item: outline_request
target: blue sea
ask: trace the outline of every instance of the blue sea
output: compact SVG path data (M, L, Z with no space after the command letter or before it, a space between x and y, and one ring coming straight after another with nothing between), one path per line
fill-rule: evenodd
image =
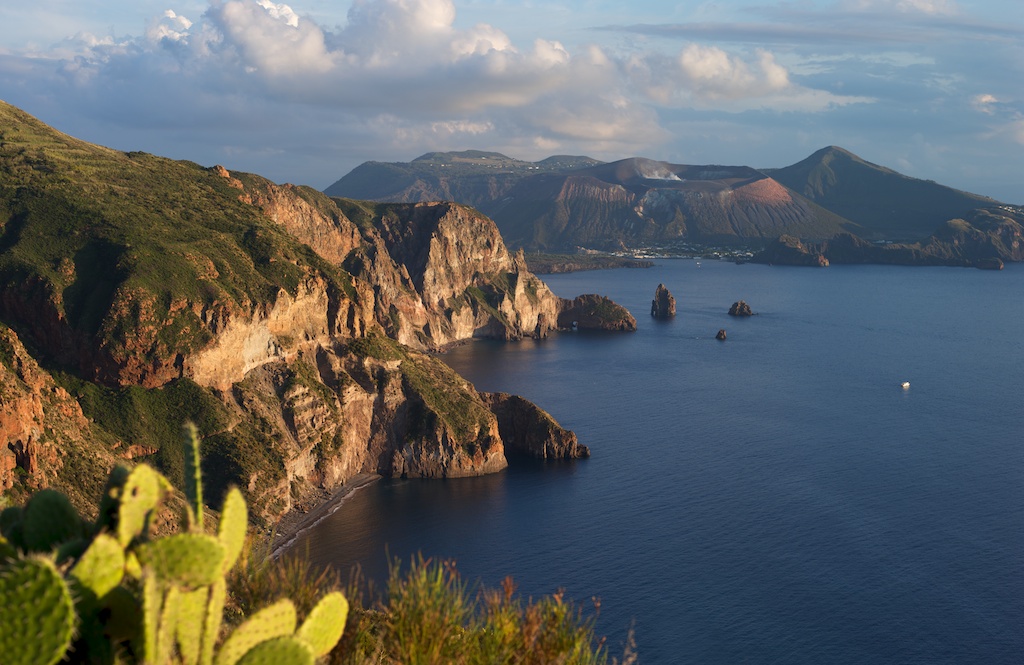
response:
M347 568L357 561L372 578L384 580L388 555L408 560L412 554L455 559L464 577L494 586L511 574L525 597L564 591L586 608L601 598L597 627L616 656L632 626L644 665L688 663L1024 663L1024 265L1010 265L999 273L971 269L846 266L813 269L681 260L662 260L654 268L587 272L544 277L559 296L602 293L631 309L638 321L637 333L563 333L541 341L467 343L441 357L481 390L519 393L541 405L593 450L590 460L526 464L489 477L439 481L384 481L359 491L297 544L315 561ZM660 282L677 298L678 316L666 323L649 318L650 302ZM740 298L750 304L757 316L739 320L725 313ZM728 331L725 343L714 338L721 327Z

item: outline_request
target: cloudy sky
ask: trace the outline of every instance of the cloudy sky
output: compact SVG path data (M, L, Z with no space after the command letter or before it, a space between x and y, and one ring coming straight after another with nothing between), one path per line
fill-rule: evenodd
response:
M0 5L0 97L72 135L123 150L138 150L263 174L273 180L325 187L365 160L404 161L433 150L486 149L533 161L554 154L583 154L606 160L640 156L677 163L785 166L831 144L898 171L1013 203L1024 203L1024 3L1016 0L730 0L631 3L601 0L295 0L287 4L265 0L35 0Z

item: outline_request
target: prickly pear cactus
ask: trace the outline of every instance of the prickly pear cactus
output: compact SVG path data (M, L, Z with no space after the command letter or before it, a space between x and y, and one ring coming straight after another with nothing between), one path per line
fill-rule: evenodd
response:
M44 489L35 493L26 503L21 517L22 537L25 550L32 552L47 552L62 544L82 537L86 531L84 523L76 510L65 495L52 489Z
M225 550L225 557L223 563L223 569L224 575L234 566L245 544L248 520L248 516L246 503L240 491L236 488L231 488L225 498L218 528L218 538Z
M259 644L273 638L294 635L297 621L296 609L290 600L284 599L255 613L233 631L225 641L218 653L215 661L215 665L234 665L250 650Z
M10 506L0 511L0 534L9 541L12 540L11 534L15 527L20 527L23 508L19 506Z
M121 487L113 489L118 499L117 516L117 536L122 547L128 547L134 539L146 532L153 513L161 503L171 487L164 477L147 465L140 465L131 471Z
M202 531L204 527L203 502L203 497L201 471L200 441L195 425L191 423L186 423L183 428L184 432L184 461L185 465L184 474L184 491L191 511L190 516L198 530Z
M78 590L79 604L83 610L94 610L97 602L119 585L124 576L125 558L124 553L117 540L106 534L99 534L71 569L69 573Z
M51 665L61 660L71 644L76 618L69 588L51 560L42 556L10 560L0 570L0 658L5 665Z
M194 665L200 662L203 634L205 626L210 590L209 586L182 593L178 607L178 620L176 626L176 637L178 650L182 661L185 665Z
M197 533L181 533L165 537L140 545L138 549L138 558L144 569L150 569L155 577L164 585L177 585L190 588L194 588L211 584L223 575L222 564L225 557L225 549L218 539L209 535Z
M349 605L342 594L335 592L324 596L297 630L297 612L290 599L280 601L252 615L221 642L223 612L227 596L226 575L236 563L245 544L248 516L245 499L237 488L228 491L215 536L204 532L198 435L193 428L186 428L186 494L188 505L178 533L157 538L150 531L151 521L172 487L162 475L144 464L130 471L122 466L111 471L95 523L86 524L63 495L46 489L33 496L23 508L8 508L0 514L0 660L1 665L53 665L67 655L77 626L78 637L73 646L76 662L215 665L309 665L332 649L343 633ZM24 555L35 551L49 554Z
M311 611L303 623L296 632L296 637L310 645L317 657L325 656L335 646L342 636L345 626L349 608L347 600L341 592L333 592L324 596Z
M238 661L238 665L313 665L316 657L311 646L295 637L284 636L265 641L257 645L250 650Z

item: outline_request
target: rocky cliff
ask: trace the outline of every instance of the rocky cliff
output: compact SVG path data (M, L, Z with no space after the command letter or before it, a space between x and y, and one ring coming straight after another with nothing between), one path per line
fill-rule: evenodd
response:
M430 203L365 206L369 214L364 230L365 244L348 257L344 266L359 279L373 286L377 318L390 336L416 348L435 349L477 336L511 340L529 336L543 336L555 327L561 302L542 281L528 271L522 252L510 255L493 221L470 208L453 203L435 202Z
M0 487L14 494L41 485L79 485L73 497L82 508L92 503L108 468L117 460L149 460L174 480L181 479L180 425L191 419L205 436L204 471L214 497L230 482L246 489L259 519L271 520L317 487L331 488L364 471L396 476L449 477L488 473L506 467L506 435L517 449L549 457L553 450L582 451L566 432L518 402L510 430L507 404L486 399L440 361L419 351L478 336L506 338L547 334L566 306L527 270L522 255L510 255L491 221L468 208L447 203L380 207L333 199L308 188L277 185L257 176L94 146L56 132L14 108L0 103L0 434Z
M505 442L507 454L511 457L515 455L543 459L569 459L590 457L590 448L579 443L574 433L561 427L549 414L522 397L505 393L481 393L482 397L492 412L496 414L500 434Z

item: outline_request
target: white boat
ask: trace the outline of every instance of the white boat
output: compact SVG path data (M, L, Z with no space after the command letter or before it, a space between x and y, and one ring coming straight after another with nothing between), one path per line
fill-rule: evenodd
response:
M909 389L910 385L910 383L909 381L906 381L902 382L901 386L904 390Z

